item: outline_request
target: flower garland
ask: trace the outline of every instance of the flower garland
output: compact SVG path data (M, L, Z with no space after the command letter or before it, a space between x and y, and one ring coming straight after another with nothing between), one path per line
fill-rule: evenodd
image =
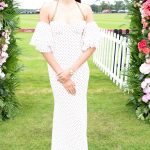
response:
M9 39L10 41L10 34L11 32L7 29L3 30L3 26L0 22L0 78L3 79L4 79L5 75L2 71L3 65L6 61L6 60L8 57L8 55L6 51L7 51L8 47L9 43L10 45ZM9 5L4 2L0 2L0 11L6 9L4 8L9 7L7 6Z
M19 3L14 1L15 0L0 0L0 121L3 121L8 119L13 118L18 114L20 107L21 106L17 99L15 91L20 82L19 78L17 74L23 67L22 65L18 63L19 61L18 57L21 53L20 54L20 49L17 44L17 40L15 36L16 30L20 27L18 26L19 16L19 10L18 12L19 7Z
M129 38L130 58L129 66L127 70L127 85L129 92L129 99L128 104L133 104L135 107L136 114L138 119L144 120L149 122L150 124L150 0L128 0L128 7L130 18L130 31L131 31L128 37Z
M150 73L150 29L149 25L150 21L150 0L145 1L143 4L142 4L140 9L142 18L141 22L143 26L142 32L143 36L143 38L138 44L138 46L139 52L144 54L145 56L145 62L142 64L141 65L139 69L142 74L147 75L143 82L141 83L141 87L143 90L144 95L141 98L142 101L146 103L147 103L147 104L150 110L150 77L148 76Z
M8 58L8 55L6 51L7 51L8 47L9 43L10 44L9 40L10 42L10 34L11 32L10 31L6 29L7 30L1 30L0 33L0 38L1 36L0 41L0 46L1 44L0 49L0 77L2 80L5 76L5 75L2 71L3 64L5 63L7 58Z
M132 18L132 22L134 25L134 18L136 18L139 22L141 19L139 26L135 26L139 29L141 23L141 32L138 37L137 35L137 40L139 40L137 43L137 49L139 53L139 59L136 59L140 62L138 71L139 69L140 74L138 75L136 70L132 70L131 73L133 73L137 76L136 77L139 76L139 81L137 81L135 84L137 84L138 86L138 82L139 82L139 90L141 89L141 91L139 91L138 90L138 88L134 87L133 99L137 99L137 101L135 103L137 107L136 112L137 115L139 119L145 120L146 119L150 120L150 0L134 0L133 3L133 7L134 7L131 11L131 13L133 9L135 17L133 15ZM137 62L135 66L134 65L136 58L133 58L137 54L132 54L132 69L137 69L134 67L139 65L138 64ZM138 9L140 13L138 14L142 17L139 17L139 21L136 17L136 12L138 12ZM134 84L134 79L134 77L131 77L131 83ZM136 95L134 94L140 94L138 95L140 96ZM134 39L135 41L136 43L136 39ZM134 45L132 48L134 49ZM134 27L134 26L135 25L131 26ZM131 37L134 38L134 36Z

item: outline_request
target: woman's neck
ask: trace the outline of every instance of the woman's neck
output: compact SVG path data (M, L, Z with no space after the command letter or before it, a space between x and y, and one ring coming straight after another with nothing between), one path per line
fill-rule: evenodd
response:
M66 4L70 4L74 2L76 0L59 0L60 3Z

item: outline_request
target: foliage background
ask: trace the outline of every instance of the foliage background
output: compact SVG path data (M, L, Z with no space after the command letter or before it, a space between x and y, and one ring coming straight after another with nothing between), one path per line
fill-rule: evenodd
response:
M21 70L22 66L19 66L18 60L19 61L18 57L20 53L20 48L17 46L16 41L15 32L16 34L16 29L18 29L19 18L18 17L18 5L15 1L11 0L4 0L5 3L8 4L8 7L3 10L1 10L0 15L0 20L3 25L3 26L2 30L9 29L11 29L10 42L7 52L9 56L7 59L7 61L3 64L2 68L4 73L5 73L6 77L3 81L3 79L0 79L0 120L5 120L11 118L12 118L15 116L19 109L18 109L20 105L17 100L15 93L16 90L18 85L19 85L19 78L17 77L17 73Z
M150 123L150 112L147 104L141 100L142 95L143 97L143 92L141 86L141 82L145 79L146 75L142 74L139 69L142 63L144 63L145 59L145 55L141 53L139 53L138 44L143 38L142 30L143 26L141 22L141 16L140 7L135 7L135 4L140 3L142 2L139 0L131 0L133 1L128 1L128 5L129 13L131 21L130 23L130 27L131 33L130 31L129 37L130 43L129 41L130 53L130 66L128 69L128 86L130 93L129 103L127 104L134 104L134 108L136 112L136 114L138 118L139 119L147 121Z

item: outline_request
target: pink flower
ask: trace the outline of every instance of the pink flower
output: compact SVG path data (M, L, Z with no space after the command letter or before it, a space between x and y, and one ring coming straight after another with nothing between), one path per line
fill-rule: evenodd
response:
M150 83L150 78L145 78L143 82L141 84L141 88L145 89L145 88L149 87Z
M146 19L149 20L150 18L149 16L146 16Z
M143 22L143 28L149 27L148 26L148 22Z
M150 48L146 48L148 47L145 48L141 51L145 54L149 54L150 52Z
M143 100L146 104L149 100L150 102L150 78L145 78L143 82L142 81L141 86L142 88L144 93L145 93L142 97L142 102Z
M142 97L142 101L146 103L150 100L150 95L146 94L148 95L143 95Z
M141 23L143 24L145 21L146 20L142 18Z
M150 41L150 31L148 34L148 38Z
M150 15L150 0L147 0L144 4L143 2L142 8L143 12L143 16L145 17L149 17Z
M2 48L2 51L6 51L8 49L8 45L6 44L4 44Z
M150 78L145 78L145 82L149 84L150 84Z
M5 3L4 2L0 2L0 7L5 7Z
M8 54L7 53L2 51L1 56L1 57L6 58L8 58Z
M150 88L148 87L144 89L143 92L146 93L150 93Z
M141 40L138 44L138 48L140 52L145 48L146 48L147 44L147 41L145 40Z
M8 4L3 3L5 2L0 2L0 10L2 10L6 7L8 7Z

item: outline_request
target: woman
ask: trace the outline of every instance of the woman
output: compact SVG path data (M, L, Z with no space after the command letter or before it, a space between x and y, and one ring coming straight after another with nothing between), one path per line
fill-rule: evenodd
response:
M43 5L40 11L40 20L37 25L35 31L31 40L30 44L35 46L37 50L41 52L48 64L48 69L49 77L54 97L54 109L53 120L52 139L51 150L88 150L87 133L87 93L89 77L89 67L87 61L96 49L99 43L99 29L97 25L93 19L93 13L91 8L88 4L83 4L74 0L58 0L47 3Z

